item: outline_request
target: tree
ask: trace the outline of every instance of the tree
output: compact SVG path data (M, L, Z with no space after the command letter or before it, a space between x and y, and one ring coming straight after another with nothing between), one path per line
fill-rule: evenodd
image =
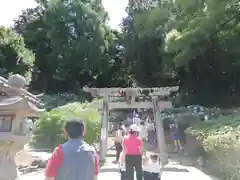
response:
M18 73L26 77L26 79L28 83L31 81L31 77L34 60L34 56L32 52L25 47L24 41L22 37L10 29L2 26L0 28L0 69L1 76L6 76L10 74Z
M38 7L34 9L29 9L23 12L15 22L15 29L23 36L28 47L32 49L36 56L34 79L32 86L33 89L39 89L44 92L48 92L52 93L59 92L69 92L78 93L82 86L86 85L99 87L114 86L125 86L127 79L122 77L123 68L113 67L117 64L122 64L118 54L121 50L117 46L119 43L119 36L106 25L107 19L107 14L104 10L101 1L82 1L78 0L73 2L56 0L52 0L48 2L44 1L40 1Z
M238 64L239 54L237 48L239 45L237 40L239 37L239 12L238 14L239 5L238 1L234 0L213 1L209 0L177 1L162 1L154 7L150 6L143 8L132 10L129 15L123 22L123 30L125 53L125 60L128 64L134 77L140 84L149 86L160 85L171 85L175 84L180 86L180 94L190 100L188 103L215 103L225 101L231 96L239 93L239 62ZM222 97L227 97L223 101Z
M24 10L19 16L17 20L15 20L14 28L17 32L23 36L26 46L34 52L35 56L34 70L32 78L31 87L40 91L45 93L51 83L48 82L54 82L54 74L56 70L54 66L54 62L48 58L49 53L51 53L52 49L50 45L50 38L47 33L46 28L44 21L44 10L45 10L44 6L39 4L36 8L32 8Z
M138 85L143 86L165 86L172 85L176 84L175 80L175 76L173 72L166 68L164 60L165 56L164 48L165 44L164 40L165 38L165 29L164 25L168 20L168 12L158 5L157 7L152 7L145 9L138 9L128 13L130 14L123 20L122 27L123 36L124 36L123 42L125 49L125 62L130 68L133 77L136 81Z
M210 103L216 103L222 100L222 98L228 94L232 96L234 94L239 93L239 75L240 75L238 59L240 54L236 48L240 45L237 40L239 37L239 4L236 0L212 1L207 0L203 1L179 2L172 8L177 16L173 21L177 22L174 30L169 33L168 36L166 47L169 53L173 54L173 61L177 70L181 83L181 89L196 97L194 99L201 103L206 103L206 99Z

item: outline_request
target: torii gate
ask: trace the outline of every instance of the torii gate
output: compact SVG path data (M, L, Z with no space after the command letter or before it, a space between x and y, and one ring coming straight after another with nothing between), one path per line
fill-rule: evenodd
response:
M172 108L172 101L163 101L159 100L159 97L164 97L169 96L171 92L175 92L178 91L178 87L146 88L90 88L84 87L83 90L89 93L94 97L103 97L103 103L99 102L92 104L92 106L102 110L102 122L101 131L100 154L100 161L105 163L107 153L108 145L107 139L108 135L109 110L114 109L120 109L144 108L153 109L154 117L156 124L156 129L158 144L158 148L160 151L160 157L164 166L168 163L168 158L163 126L163 122L161 116L161 112L163 109ZM111 97L125 97L125 102L111 102L109 101ZM144 95L152 98L148 101L136 102L136 97L143 97Z

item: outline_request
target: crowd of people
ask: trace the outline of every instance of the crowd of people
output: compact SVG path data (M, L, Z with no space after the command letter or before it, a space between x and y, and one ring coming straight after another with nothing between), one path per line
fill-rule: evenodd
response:
M137 180L142 180L142 178L146 179L155 180L159 180L160 178L161 166L161 162L157 154L152 154L146 153L143 147L144 143L148 143L156 147L157 143L156 127L154 122L149 120L145 121L139 121L139 118L136 119L138 120L132 121L133 124L129 126L125 124L121 124L120 128L118 129L115 137L116 155L116 163L119 163L120 167L121 176L121 180L133 180L134 168L136 172ZM181 137L178 128L178 124L172 121L169 124L169 129L174 147L174 152L182 151L183 147L181 143Z
M156 127L154 122L148 119L144 121L137 117L136 119L135 117L131 124L129 126L129 123L123 124L125 123L121 123L115 134L115 138L114 138L116 150L116 161L114 162L118 162L120 155L123 149L122 146L122 142L124 138L128 133L129 135L129 130L131 125L135 124L139 129L138 135L140 138L145 144L148 143L153 149L157 147L157 142Z
M150 153L146 153L144 149L144 142L157 143L155 126L152 121L137 121L128 126L122 124L118 129L115 136L116 156L116 160L119 164L121 175L121 180L134 180L134 169L136 172L137 180L160 180L161 170L161 161L157 154ZM83 121L73 120L75 121L68 121L64 128L64 134L68 140L67 142L56 147L56 148L48 162L45 174L45 180L67 180L71 179L80 180L97 180L99 169L99 159L94 147L88 144L84 141L85 129ZM173 123L170 126L174 143L176 149L184 149L181 145L177 129L177 125Z
M116 137L119 135L121 135L125 134L125 136L121 136L122 138L122 152L117 152L117 158L118 158L118 154L121 153L120 157L121 158L115 160L119 160L119 161L121 176L121 180L134 180L134 170L135 168L137 180L147 179L152 180L159 180L160 178L160 172L161 168L159 163L160 163L158 155L154 154L149 155L145 153L143 145L146 140L147 136L147 129L146 129L144 124L141 122L139 127L137 124L132 124L128 129L124 131L124 128L121 127L121 130L118 130L118 132L115 138L119 141L120 137ZM125 132L123 133L118 133L121 131Z

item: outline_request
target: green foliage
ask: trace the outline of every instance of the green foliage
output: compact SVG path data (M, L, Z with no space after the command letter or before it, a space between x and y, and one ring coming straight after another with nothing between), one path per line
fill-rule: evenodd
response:
M214 170L216 174L224 176L224 179L239 180L240 174L239 175L240 165L239 163L240 159L239 153L240 147L240 143L239 139L240 131L240 117L239 113L236 115L224 116L214 121L206 122L201 122L197 123L188 129L187 132L197 137L202 143L203 148L204 148L208 155L209 161L209 165L210 171Z
M236 116L232 117L232 115L230 116L223 116L215 120L207 121L199 121L194 124L188 129L188 133L190 133L197 136L202 135L204 135L203 134L207 136L218 135L227 134L225 133L236 131L236 129L240 128L240 121L239 116Z
M240 84L239 57L239 25L239 4L237 0L178 0L160 1L156 7L149 7L129 12L127 17L122 21L122 29L120 33L111 29L107 25L107 14L100 0L93 1L81 0L72 1L62 0L39 0L37 7L23 11L14 24L14 29L23 36L26 46L34 52L35 56L32 79L31 88L49 94L66 92L80 95L80 89L85 85L99 87L131 86L135 84L139 86L167 86L180 85L179 102L187 104L215 104L226 101L230 97L229 104L234 101L239 103ZM12 66L0 70L0 74L7 74L12 71Z
M39 0L38 7L24 11L15 22L14 29L24 37L24 40L28 47L32 49L36 57L36 61L34 65L34 69L33 80L31 85L32 89L51 94L65 92L79 94L84 85L99 87L114 86L125 86L127 79L124 73L125 69L122 66L120 54L121 50L118 45L120 37L119 33L111 30L107 25L107 15L100 0L92 1L86 1L78 0L69 2L68 0L50 0L49 2Z
M169 14L166 9L160 7L155 8L151 8L150 10L138 10L131 13L128 17L124 19L122 25L122 29L124 37L123 41L123 45L125 48L124 54L126 58L126 62L132 76L138 85L151 87L158 86L167 86L175 83L175 78L174 73L168 69L163 60L166 55L164 51L165 44L164 40L165 32L165 23L168 23Z
M224 0L220 1L214 0L190 1L175 1L172 5L171 12L175 14L175 17L170 21L172 26L166 36L166 50L172 56L171 61L174 65L177 71L181 84L182 91L188 92L188 96L195 96L198 103L216 103L222 101L222 93L226 94L239 93L237 89L239 85L236 81L239 77L239 70L234 70L239 68L238 63L240 54L236 49L239 45L239 41L235 40L239 38L239 3L235 0ZM234 81L233 78L237 78Z
M59 94L47 95L48 94L42 96L41 99L44 104L44 108L48 110L50 110L56 108L56 107L65 105L69 103L78 102L83 102L88 99L85 98L88 96L83 93L82 95L78 95L69 93L57 93Z
M170 13L169 15L169 12L167 10L160 7L156 7L149 10L144 10L136 12L133 14L134 22L134 28L136 29L139 36L155 36L159 34L160 33L164 33L164 24L168 21Z
M27 82L28 84L31 80L32 70L34 60L34 56L32 52L25 47L24 41L22 37L10 29L9 28L5 28L2 26L0 26L0 75L5 76L7 76L11 74L18 73L26 77Z
M44 114L40 118L36 123L36 125L33 131L33 136L31 141L31 145L38 148L47 148L54 149L57 145L62 143L66 140L63 133L63 127L64 123L68 120L76 119L80 119L84 121L86 129L85 141L90 144L94 145L100 141L100 136L101 120L100 113L95 109L88 108L88 103L70 103L64 106L61 106L51 111Z
M237 40L239 37L239 3L235 0L188 0L178 1L161 1L157 7L144 10L136 10L130 13L128 17L124 19L123 23L124 45L126 49L125 54L132 75L139 84L148 86L161 85L180 85L181 102L189 104L195 103L202 104L216 104L225 101L224 97L239 93L239 59L240 55L238 50L239 44ZM232 102L236 98L230 98Z

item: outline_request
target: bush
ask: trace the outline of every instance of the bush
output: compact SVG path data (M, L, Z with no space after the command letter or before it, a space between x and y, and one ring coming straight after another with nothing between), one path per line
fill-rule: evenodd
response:
M79 102L84 102L87 98L86 94L82 93L81 95L78 95L70 93L60 93L51 95L46 94L46 96L44 93L43 97L41 97L42 102L44 103L45 109L49 110L59 107L57 106L62 106L68 104L68 103Z
M36 148L48 148L53 149L59 144L63 143L65 140L63 132L63 127L64 123L68 120L76 119L80 119L84 121L86 129L85 141L90 144L97 144L100 140L100 127L101 129L100 123L101 119L100 114L96 109L88 108L86 103L71 103L64 106L59 107L46 113L40 117L35 126L33 130L33 136L31 140L30 144Z
M216 175L222 175L223 179L232 180L240 180L240 143L239 139L240 131L240 117L238 114L233 116L224 116L217 119L213 121L205 122L199 122L187 129L187 133L196 136L202 143L202 145L208 156L208 160L209 170Z

